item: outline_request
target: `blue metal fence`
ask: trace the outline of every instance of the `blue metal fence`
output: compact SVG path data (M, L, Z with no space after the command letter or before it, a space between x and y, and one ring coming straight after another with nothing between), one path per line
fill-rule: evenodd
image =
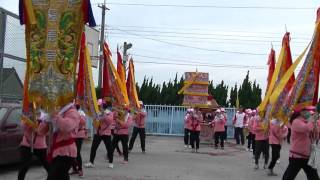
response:
M187 108L183 106L176 106L154 105L146 105L145 107L147 112L146 127L146 133L152 135L166 135L183 136L184 134L184 118ZM232 138L234 133L234 129L232 125L232 118L233 118L236 111L234 108L226 108L226 111L228 119L227 126L228 124L228 138Z

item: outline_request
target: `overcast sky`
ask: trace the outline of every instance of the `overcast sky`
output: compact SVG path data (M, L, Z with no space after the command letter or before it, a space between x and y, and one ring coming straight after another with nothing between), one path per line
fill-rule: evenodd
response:
M222 79L232 86L236 83L240 84L249 69L251 80L256 80L264 89L266 85L267 69L267 60L272 42L278 56L283 35L287 29L291 34L291 45L294 60L300 54L310 41L314 28L317 6L317 1L311 0L304 1L300 0L270 0L266 1L256 0L170 0L116 0L109 0L109 10L106 15L107 33L107 40L113 51L116 51L117 44L122 45L124 41L131 42L133 46L129 51L135 60L136 80L141 83L144 76L151 77L158 83L174 78L175 72L180 76L187 71L197 71L209 72L211 80L218 84ZM0 0L0 6L13 12L18 13L18 0ZM101 10L96 6L104 0L91 0L95 17L97 24L101 25ZM178 6L141 6L123 5L128 3L133 4L176 5ZM278 7L290 7L288 10ZM199 65L190 65L197 61ZM256 8L258 7L275 7L273 8ZM95 80L97 80L97 73L95 72ZM236 8L238 7L252 7L250 8ZM216 8L224 6L228 8ZM117 57L114 55L114 62Z

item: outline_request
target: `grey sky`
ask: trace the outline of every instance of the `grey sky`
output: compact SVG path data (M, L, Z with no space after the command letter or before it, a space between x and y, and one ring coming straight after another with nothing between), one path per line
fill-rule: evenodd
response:
M291 45L294 60L307 45L313 33L317 6L317 1L285 0L270 0L266 1L256 0L200 0L163 0L159 1L137 0L133 1L125 0L110 1L106 2L121 3L200 5L233 6L302 7L314 8L301 10L257 9L237 9L197 8L160 7L138 6L123 6L110 4L106 19L107 29L107 39L113 51L116 51L117 44L121 45L125 41L131 42L134 46L129 52L136 61L136 79L140 83L145 75L154 78L155 82L159 83L170 78L174 78L176 71L180 77L185 71L200 71L209 72L211 80L217 83L224 79L232 87L236 82L241 83L248 69L251 72L250 77L257 80L260 85L264 88L266 84L267 70L267 58L272 41L278 57L282 37L285 32L285 24L291 35L292 41ZM0 6L13 12L18 13L18 0L0 0ZM164 63L189 63L193 61L208 64L212 67L158 64L150 64L140 63L137 61ZM101 24L101 10L96 5L104 0L91 0L95 17L97 24ZM214 64L254 66L259 66L253 69L224 67L220 68L211 66ZM237 54L216 52L215 50L243 52L265 55L255 55ZM182 46L189 46L197 48L180 47ZM112 59L116 60L115 53ZM96 79L97 72L93 73ZM151 58L149 57L157 57L162 59ZM166 42L158 42L158 40Z

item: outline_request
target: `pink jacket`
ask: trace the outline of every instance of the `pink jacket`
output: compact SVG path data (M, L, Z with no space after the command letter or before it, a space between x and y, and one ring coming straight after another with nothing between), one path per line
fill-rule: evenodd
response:
M265 130L262 125L262 121L260 120L255 120L253 124L253 129L255 136L255 140L267 140L268 138L268 133L265 132Z
M129 133L129 129L131 125L133 120L131 115L129 113L128 116L127 121L123 123L117 122L116 121L115 134L120 135L128 135Z
M190 124L192 128L191 130L196 131L201 131L201 127L200 123L201 124L203 120L202 114L200 113L195 114L197 113L195 113L192 119L192 116L190 116L189 122L190 120Z
M251 117L249 118L247 124L248 122L248 129L250 133L254 134L253 126L255 119L254 117Z
M86 122L86 117L82 115L79 116L81 117L80 120L79 127L77 132L76 133L75 137L78 138L85 138L87 137Z
M309 136L312 131L314 127L312 122L306 122L308 121L301 117L296 118L291 125L291 138L290 157L308 159L310 155L310 152L311 140Z
M134 121L135 122L134 125L135 127L140 128L145 128L145 119L147 115L147 113L142 111L141 110L135 118Z
M111 136L111 131L113 127L112 125L114 124L113 112L109 111L108 112L104 112L101 118L100 117L100 122L101 122L100 126L97 131L100 136L104 135Z
M190 115L188 114L186 114L184 120L184 128L190 130L192 130L191 119Z
M60 115L56 115L55 118L56 123L58 131L57 130L57 135L56 142L60 142L64 140L68 140L72 138L75 138L76 132L79 127L80 119L81 119L80 115L74 107L72 107L66 111L62 116ZM53 158L54 158L58 156L63 156L76 157L77 155L77 149L75 143L69 145L58 148L53 152Z
M221 118L218 118L217 115L214 119L213 123L212 124L213 128L214 126L214 132L225 132L225 126L224 128L226 121L226 120L224 116L221 116Z
M281 145L283 140L287 135L288 131L288 128L286 126L280 127L280 123L278 124L276 124L272 122L270 122L269 137L269 144L274 144Z
M33 148L36 149L46 149L47 147L46 138L46 134L47 134L49 129L47 123L41 121L37 130L33 132ZM22 141L20 145L23 146L30 147L31 142L32 142L31 138L32 138L32 128L29 126L25 124L23 124L24 130L24 135Z

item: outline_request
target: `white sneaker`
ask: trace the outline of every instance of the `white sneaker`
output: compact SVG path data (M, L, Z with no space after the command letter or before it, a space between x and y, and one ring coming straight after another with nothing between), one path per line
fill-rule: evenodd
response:
M253 149L250 149L250 152L253 152Z
M94 163L93 165L90 161L88 164L87 162L84 166L87 168L94 168Z
M115 166L111 163L109 163L108 168L113 169L114 167Z
M266 169L267 169L267 166L269 165L265 164L264 164L263 168Z
M188 147L190 150L192 148L190 144Z
M187 148L189 146L185 145L184 144L184 148Z
M248 148L246 148L246 151L250 151L250 149Z
M278 161L275 163L280 164L280 160L276 160Z

